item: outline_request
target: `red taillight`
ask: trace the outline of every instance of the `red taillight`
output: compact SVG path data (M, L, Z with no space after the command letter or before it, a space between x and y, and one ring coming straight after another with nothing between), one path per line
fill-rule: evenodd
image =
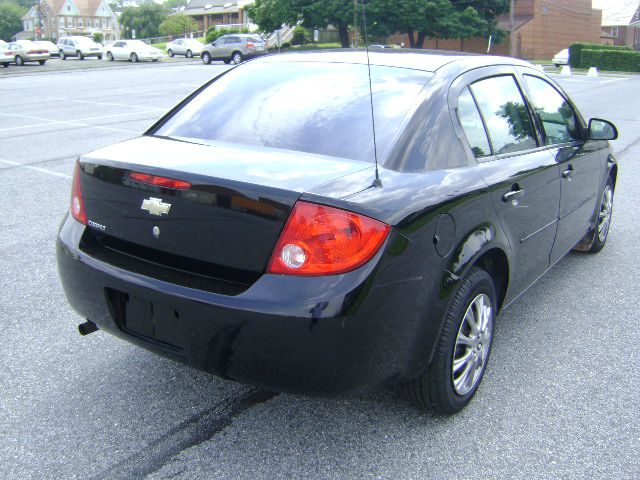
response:
M297 202L286 224L272 255L267 269L268 273L308 276L317 276L337 274L353 270L370 260L379 249L390 231L390 227L382 222L351 212L331 207L304 202Z
M253 49L255 47L254 43L248 42L246 45L247 48L249 49Z
M132 180L150 185L181 190L187 190L191 188L191 183L184 181L158 176L135 172L130 172L128 175Z
M80 178L81 170L80 163L76 162L72 183L71 202L71 213L74 219L85 225L87 224L87 218L82 195Z

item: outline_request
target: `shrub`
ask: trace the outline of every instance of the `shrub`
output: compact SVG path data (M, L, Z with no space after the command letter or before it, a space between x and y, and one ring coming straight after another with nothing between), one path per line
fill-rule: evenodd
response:
M243 34L250 33L249 29L245 27L239 29L237 28L217 28L213 26L208 29L205 39L206 45L215 41L220 37L224 35L241 33Z
M102 33L98 32L97 32L93 34L93 41L99 44L101 44L103 41L104 37Z
M622 50L582 49L581 54L581 68L585 68L596 67L603 70L614 71L640 72L640 53L629 49Z
M622 46L617 46L596 44L580 43L573 43L569 49L569 63L572 68L585 68L582 59L582 50L610 51L633 51L632 47Z
M312 42L312 36L311 32L307 29L299 25L294 28L292 35L291 44L294 45L303 45Z
M281 45L281 49L287 49L292 47L292 44L289 42L285 42Z

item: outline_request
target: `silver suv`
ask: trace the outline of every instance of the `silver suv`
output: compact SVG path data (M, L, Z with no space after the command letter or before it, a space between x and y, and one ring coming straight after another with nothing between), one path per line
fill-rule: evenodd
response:
M231 63L240 64L243 60L262 55L267 53L267 47L265 41L257 35L251 34L228 34L219 38L214 42L205 46L202 51L201 58L204 64L209 64L215 60L221 60L228 64Z
M81 36L61 37L57 44L59 51L60 59L64 60L68 57L78 57L81 61L86 57L96 56L101 61L103 54L103 47L89 38Z

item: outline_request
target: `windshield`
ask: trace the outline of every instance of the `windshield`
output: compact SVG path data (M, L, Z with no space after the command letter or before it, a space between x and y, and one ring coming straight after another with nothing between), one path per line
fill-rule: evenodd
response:
M250 63L230 71L211 84L156 129L154 135L194 140L219 141L286 149L373 162L374 158L370 97L367 65L353 64L305 62ZM417 102L417 96L433 74L426 72L400 68L371 66L378 152L381 160L402 126L403 119Z
M140 40L128 40L127 43L127 45L131 47L142 48L149 48L149 45Z

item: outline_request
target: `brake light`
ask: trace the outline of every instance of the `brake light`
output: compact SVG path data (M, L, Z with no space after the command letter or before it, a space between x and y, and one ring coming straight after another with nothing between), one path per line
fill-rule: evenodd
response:
M273 252L267 269L267 273L307 276L317 276L338 274L353 270L361 266L372 258L387 237L390 230L389 226L374 219L341 209L304 202L297 202L288 220Z
M254 43L248 42L246 45L247 48L249 49L253 49L255 47Z
M138 182L161 187L182 190L187 190L191 188L191 183L185 181L173 179L170 178L152 175L136 172L129 172L128 175L131 179Z
M71 202L71 213L74 219L85 225L87 224L87 218L82 195L80 178L81 170L80 163L76 162L72 183Z

